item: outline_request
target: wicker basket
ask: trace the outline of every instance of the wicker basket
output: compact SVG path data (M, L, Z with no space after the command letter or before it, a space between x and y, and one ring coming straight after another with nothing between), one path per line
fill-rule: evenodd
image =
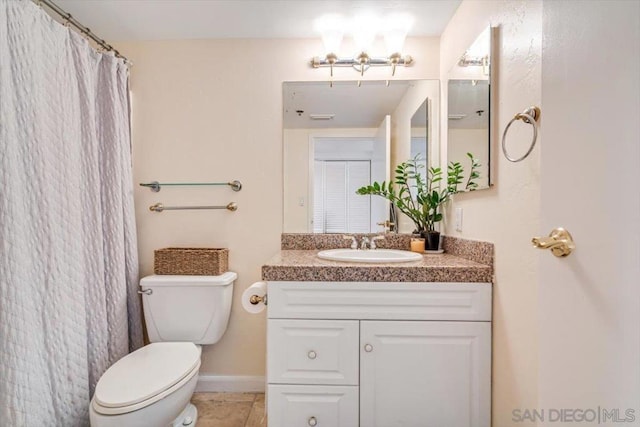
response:
M224 248L165 248L154 251L154 273L158 275L220 275L228 271L228 249Z

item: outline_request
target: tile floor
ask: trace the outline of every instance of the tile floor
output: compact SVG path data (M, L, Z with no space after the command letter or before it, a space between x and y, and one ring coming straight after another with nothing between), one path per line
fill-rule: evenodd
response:
M197 427L267 427L267 422L265 414L265 397L263 393L194 393L191 402L197 407L198 413Z

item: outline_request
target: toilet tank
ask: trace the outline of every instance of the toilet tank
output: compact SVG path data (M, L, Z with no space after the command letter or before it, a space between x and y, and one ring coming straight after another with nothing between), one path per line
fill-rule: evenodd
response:
M156 275L148 276L141 279L140 284L142 291L143 308L148 336L151 342L172 341L183 341L206 345L217 343L226 331L230 314L234 282L238 275L233 272L227 272L218 276Z

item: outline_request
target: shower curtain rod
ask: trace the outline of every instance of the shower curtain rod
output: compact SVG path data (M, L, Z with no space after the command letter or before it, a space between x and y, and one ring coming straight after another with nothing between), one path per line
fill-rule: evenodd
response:
M68 23L78 29L82 35L89 38L100 46L105 50L113 52L116 57L123 59L126 63L130 65L131 61L120 53L103 39L100 38L87 27L83 25L70 14L65 11L50 0L31 0L40 5L45 4L48 8L61 17Z

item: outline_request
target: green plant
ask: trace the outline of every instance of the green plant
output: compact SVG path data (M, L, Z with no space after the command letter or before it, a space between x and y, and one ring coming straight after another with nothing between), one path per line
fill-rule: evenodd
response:
M423 166L417 156L398 165L395 170L395 180L380 183L375 182L370 185L359 188L356 193L362 195L377 195L386 198L404 214L412 220L416 227L416 232L433 231L436 223L444 219L440 207L448 202L454 194L464 191L474 191L478 186L476 181L480 176L479 170L480 162L470 153L466 153L471 165L470 174L462 190L458 188L464 178L464 168L460 162L450 162L447 167L447 176L446 185L443 186L443 170L438 167L428 168L426 181L419 171Z

